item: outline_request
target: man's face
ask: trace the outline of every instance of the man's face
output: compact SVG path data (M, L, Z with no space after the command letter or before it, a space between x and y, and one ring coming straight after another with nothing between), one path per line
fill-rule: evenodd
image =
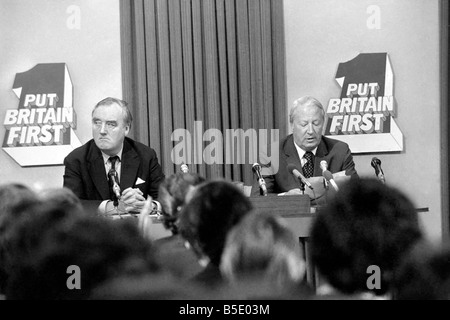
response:
M317 147L321 140L322 133L324 121L322 110L315 106L308 105L304 106L301 106L295 111L293 125L293 134L295 143L305 151L310 151Z
M92 116L92 129L94 141L100 150L110 156L115 155L120 151L125 137L128 134L130 127L124 123L124 117L125 115L123 109L118 104L114 103L110 105L99 106L95 109Z

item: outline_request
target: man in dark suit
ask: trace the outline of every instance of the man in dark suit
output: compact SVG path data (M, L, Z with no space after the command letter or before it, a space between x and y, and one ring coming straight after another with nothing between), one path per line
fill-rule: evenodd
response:
M325 121L325 111L321 103L313 97L305 96L295 101L293 107L290 111L289 118L293 132L280 142L278 171L271 175L264 176L268 193L281 193L294 194L299 193L299 182L287 169L288 164L294 165L307 178L314 176L322 176L322 170L320 166L321 161L325 160L328 166L327 169L332 173L344 171L347 176L357 177L357 174L349 146L343 142L325 137L322 134ZM258 182L254 182L252 189L252 195L260 195L260 190Z
M132 117L126 102L115 98L106 98L96 104L92 113L92 124L93 138L82 146L72 151L65 159L64 186L72 190L82 201L86 207L98 209L99 213L107 213L117 211L121 213L130 212L139 212L143 206L148 195L155 199L158 195L159 184L165 177L155 151L151 148L126 137L131 127ZM111 180L111 172L116 173L115 176L120 187L120 200L115 199L115 194Z

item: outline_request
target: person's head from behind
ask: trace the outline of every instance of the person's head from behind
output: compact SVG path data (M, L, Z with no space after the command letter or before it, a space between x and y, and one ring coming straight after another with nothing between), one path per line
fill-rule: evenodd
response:
M305 270L305 263L300 254L300 249L298 239L286 225L282 218L274 213L262 211L258 212L255 211L244 217L239 224L234 227L228 234L226 244L222 256L220 268L223 275L233 283L238 283L242 280L255 279L259 281L266 281L270 283L273 290L281 290L301 282L303 278Z
M413 248L402 262L396 273L395 284L394 298L400 300L450 300L450 243L445 243L439 246L424 242Z
M45 204L34 209L34 216L29 219L25 219L16 226L16 237L12 239L12 245L15 253L11 264L12 268L6 292L7 299L87 299L92 291L96 286L112 277L127 273L143 273L149 271L153 266L149 258L149 243L143 239L136 226L132 221L122 220L115 221L69 209L53 204Z
M67 208L72 208L76 210L82 211L83 207L81 201L74 193L71 189L64 187L59 188L48 188L43 190L38 193L38 195L42 202L49 203L54 203L61 206L65 206Z
M11 252L9 245L13 226L20 220L26 209L39 203L39 199L35 192L26 186L20 183L9 183L0 185L0 293L4 292L9 272L8 269Z
M362 178L346 184L317 216L314 221L311 231L311 255L313 262L329 284L342 293L347 294L357 294L365 292L371 292L377 295L389 293L392 287L393 275L401 260L404 253L423 237L418 220L418 215L411 201L401 192L395 188L389 187L374 179ZM369 289L367 283L370 275L379 269L379 274Z
M289 119L293 132L294 142L301 148L306 151L310 151L316 148L320 143L325 122L325 111L321 103L313 97L306 96L300 98L295 101L289 115Z
M0 185L0 238L4 231L4 230L8 228L10 224L17 220L17 216L16 215L22 212L21 207L25 208L30 205L40 202L39 201L37 194L32 190L26 186L20 183L9 183Z
M230 182L218 180L220 181L208 181L198 186L194 191L189 201L180 214L179 221L179 229L181 234L191 245L197 254L202 258L207 257L212 265L219 266L222 253L225 243L227 234L231 228L239 222L252 208L250 200L245 196L243 192Z
M184 206L186 201L186 195L193 190L196 186L205 181L204 178L194 173L177 173L168 177L159 185L159 195L158 199L162 207L163 221L164 225L167 229L171 230L173 234L178 234L178 226L177 228L179 214Z
M130 131L132 120L132 116L127 103L125 101L115 98L108 97L97 103L94 108L92 114L92 131L94 140L98 148L106 154L112 156L117 154L121 150L125 137Z

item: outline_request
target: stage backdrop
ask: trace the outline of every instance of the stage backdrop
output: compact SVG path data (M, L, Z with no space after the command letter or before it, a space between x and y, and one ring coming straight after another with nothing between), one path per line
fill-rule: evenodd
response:
M420 213L421 220L428 236L432 239L441 240L441 182L441 163L439 53L439 0L381 0L377 1L365 0L334 1L330 0L284 0L288 100L289 108L294 100L304 95L311 95L319 99L326 108L331 98L340 98L341 88L335 80L339 65L353 59L361 53L388 53L393 71L393 89L397 110L395 120L403 135L403 151L359 154L354 156L357 170L361 176L375 176L374 169L370 166L372 157L377 156L381 161L387 184L401 189L412 199L417 207L429 207L429 212Z
M5 134L3 123L7 109L17 109L19 101L13 90L16 74L26 72L39 64L52 63L66 63L73 86L73 106L77 115L75 132L81 143L85 143L92 137L91 128L91 112L95 103L107 96L122 97L121 71L119 0L57 0L1 0L0 5L0 42L2 46L0 53L0 118L2 122L0 129L0 137L2 141ZM62 186L64 169L63 165L31 167L22 167L5 152L0 150L0 182L22 182L36 189Z

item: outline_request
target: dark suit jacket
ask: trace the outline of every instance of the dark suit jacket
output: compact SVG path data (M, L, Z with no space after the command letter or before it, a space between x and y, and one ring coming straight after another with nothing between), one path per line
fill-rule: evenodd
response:
M333 173L345 170L347 176L357 177L355 166L348 144L340 141L322 136L321 142L318 146L314 162L314 176L322 176L322 171L320 167L320 161L325 160L328 164L328 170ZM269 193L277 193L286 192L295 188L299 188L299 182L287 169L287 165L290 163L294 164L300 171L302 167L300 159L294 143L294 139L292 133L280 142L279 159L279 167L278 171L275 175L263 176ZM259 185L256 180L252 187L251 195L260 195Z
M110 191L102 155L100 150L92 139L82 146L72 151L64 160L65 169L64 176L64 186L72 190L82 201L85 206L94 211L103 200L110 199ZM151 148L140 143L136 142L129 138L125 138L122 154L120 183L121 191L129 187L138 188L142 191L146 198L148 194L155 200L158 196L158 191L159 185L165 178L164 174L160 165L155 151ZM144 181L144 183L136 184L138 178Z

